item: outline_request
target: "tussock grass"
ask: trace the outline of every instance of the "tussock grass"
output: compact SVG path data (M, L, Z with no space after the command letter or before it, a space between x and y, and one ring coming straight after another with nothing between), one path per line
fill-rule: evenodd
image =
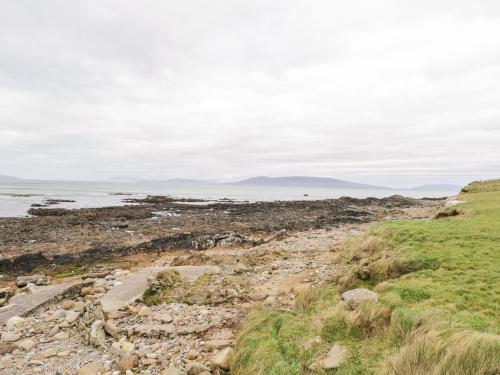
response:
M500 373L500 336L492 334L469 331L454 332L449 328L443 327L443 322L432 322L422 321L418 327L409 334L404 345L390 362L390 375L397 375L491 375Z
M232 372L237 375L262 374L327 374L320 366L310 367L319 361L334 343L342 343L350 348L351 354L345 363L331 374L346 375L500 375L500 313L500 180L489 183L475 183L465 188L470 192L461 196L467 203L460 207L468 214L441 220L392 221L378 224L363 236L351 239L338 248L342 271L331 286L329 294L315 288L297 295L294 312L270 310L259 311L251 315L238 338ZM346 311L330 293L336 290L341 292L359 286L371 288L379 293L381 302L361 304L355 311ZM308 345L318 335L322 339L314 345Z

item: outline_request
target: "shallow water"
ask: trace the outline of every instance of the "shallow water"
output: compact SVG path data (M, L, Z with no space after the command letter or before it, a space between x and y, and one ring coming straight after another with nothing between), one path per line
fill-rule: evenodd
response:
M61 203L49 207L69 208L100 207L124 205L123 199L134 197L142 197L148 194L167 195L182 198L196 198L214 200L225 198L241 201L309 200L336 198L347 196L360 198L373 197L379 198L397 194L418 198L424 197L440 197L454 194L456 192L439 192L404 190L372 190L320 188L270 187L231 185L227 184L205 184L158 182L98 182L76 181L51 181L22 180L14 182L6 182L0 183L0 217L18 217L27 216L27 211L32 204L43 204L46 199L68 199L77 201L73 203ZM130 195L114 195L117 193L125 193Z

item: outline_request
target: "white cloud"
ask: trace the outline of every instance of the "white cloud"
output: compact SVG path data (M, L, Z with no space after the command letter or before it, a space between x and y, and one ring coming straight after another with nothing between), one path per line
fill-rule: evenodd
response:
M2 1L0 17L0 174L45 178L99 178L122 175L163 178L172 177L213 178L300 174L329 176L382 184L409 184L431 182L461 182L500 174L500 42L500 5L495 1L314 1L189 1L178 3L155 1L134 2L130 1Z

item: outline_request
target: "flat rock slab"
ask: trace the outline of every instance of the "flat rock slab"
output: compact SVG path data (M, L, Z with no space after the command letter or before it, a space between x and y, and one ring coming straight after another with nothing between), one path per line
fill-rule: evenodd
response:
M21 293L14 296L10 299L8 305L4 306L0 308L0 325L2 325L10 318L14 316L25 316L42 306L53 302L57 297L65 294L71 292L72 289L77 288L83 284L79 283L62 283L40 287L34 287L30 293Z
M220 268L216 266L180 266L176 267L149 267L133 273L120 280L122 284L116 286L102 297L100 301L104 313L109 313L112 311L118 310L132 303L142 297L148 286L148 278L149 278L164 270L173 269L177 270L181 276L191 282L196 281L199 277L208 272L220 272Z

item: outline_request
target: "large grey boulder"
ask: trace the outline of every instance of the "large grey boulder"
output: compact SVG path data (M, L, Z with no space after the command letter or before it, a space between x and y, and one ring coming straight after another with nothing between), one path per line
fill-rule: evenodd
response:
M359 288L357 289L350 290L341 294L341 299L349 308L354 309L362 303L370 301L371 302L378 302L378 294L367 289L363 288Z

